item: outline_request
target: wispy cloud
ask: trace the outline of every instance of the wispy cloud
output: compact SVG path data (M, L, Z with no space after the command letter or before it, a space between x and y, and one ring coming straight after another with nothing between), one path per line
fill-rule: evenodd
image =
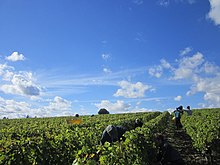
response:
M192 51L192 48L190 47L186 47L186 48L180 51L180 55L182 56L187 54Z
M170 0L159 0L158 3L160 6L167 7L170 5Z
M89 74L91 75L85 74L77 75L67 74L65 75L56 71L54 74L53 71L47 71L47 73L43 71L40 73L41 77L39 77L41 84L46 87L58 88L62 86L64 87L73 86L79 86L83 87L96 85L111 86L118 86L118 82L122 80L123 79L127 79L131 76L136 76L142 74L144 74L146 70L146 67L142 67L140 68L128 69L122 70L115 72L111 72L111 74L99 74L95 75Z
M144 0L133 0L133 3L137 5L142 5L144 2Z
M177 3L186 3L190 5L197 3L196 2L196 0L160 0L156 3L159 5L163 7L167 7L174 3L174 4Z

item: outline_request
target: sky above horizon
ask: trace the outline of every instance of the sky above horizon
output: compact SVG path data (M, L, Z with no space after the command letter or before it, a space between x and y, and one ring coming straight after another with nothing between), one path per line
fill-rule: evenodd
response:
M220 0L158 0L154 1L134 0L65 0L61 1L55 0L0 0L0 7L0 117L19 118L30 116L44 117L73 115L77 114L84 115L96 114L100 108L105 108L111 113L121 113L155 111L170 111L182 104L185 109L189 104L192 109L220 107Z

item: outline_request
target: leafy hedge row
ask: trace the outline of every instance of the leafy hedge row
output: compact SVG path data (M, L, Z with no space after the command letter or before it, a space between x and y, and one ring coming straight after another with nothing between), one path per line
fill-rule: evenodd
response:
M83 124L77 125L69 125L65 122L67 118L56 118L34 119L0 120L0 164L17 164L15 165L24 164L72 164L73 160L78 160L81 162L93 162L97 161L102 162L106 160L104 152L107 146L102 147L104 148L98 158L96 152L101 150L99 142L103 129L109 124L123 125L130 129L132 129L135 118L140 117L140 115L145 123L152 119L156 119L161 116L161 112L151 112L153 113L130 114L112 115L108 115L108 119L107 121L105 115L101 116L87 117L82 117ZM106 150L112 157L112 161L118 160L117 155L114 153L119 149L117 145L112 145ZM127 138L126 144L131 137L138 135L136 133L131 131Z

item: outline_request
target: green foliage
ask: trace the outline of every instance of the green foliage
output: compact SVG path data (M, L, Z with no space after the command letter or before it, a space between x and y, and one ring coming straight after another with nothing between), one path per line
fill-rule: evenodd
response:
M29 164L35 165L46 164L64 164L68 165L75 164L79 164L94 165L98 163L102 165L115 164L132 164L136 165L151 164L155 157L156 148L154 142L154 133L163 132L167 126L167 121L169 120L170 116L168 112L149 112L145 113L121 114L112 114L89 116L80 116L83 122L78 125L70 125L65 121L73 117L43 118L11 119L7 120L0 120L0 164L14 164L18 165ZM193 111L193 116L188 116L184 115L182 118L183 125L194 141L194 145L200 149L205 149L215 139L219 139L219 130L220 126L219 119L219 110L213 111L201 111ZM124 134L126 141L116 142L112 144L106 142L102 147L99 142L102 132L108 124L117 125L121 125L127 128L128 131ZM134 128L134 120L141 117L144 125L135 129Z
M203 152L207 152L210 148L216 147L218 146L213 146L213 141L220 140L220 109L204 109L202 110L193 110L193 112L192 116L187 116L189 115L184 114L181 120L187 133L190 135L193 141L194 147Z

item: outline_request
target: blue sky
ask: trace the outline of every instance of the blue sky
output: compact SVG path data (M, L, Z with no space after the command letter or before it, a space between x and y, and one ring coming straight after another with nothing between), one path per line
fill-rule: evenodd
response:
M62 0L40 0L36 1L18 0L1 0L0 5L0 118L6 117L13 118L23 117L27 115L41 117L71 115L78 113L82 115L96 114L100 108L105 108L112 113L118 113L173 110L181 104L185 107L189 105L193 108L220 107L220 4L220 0L157 0L153 1L135 0Z

